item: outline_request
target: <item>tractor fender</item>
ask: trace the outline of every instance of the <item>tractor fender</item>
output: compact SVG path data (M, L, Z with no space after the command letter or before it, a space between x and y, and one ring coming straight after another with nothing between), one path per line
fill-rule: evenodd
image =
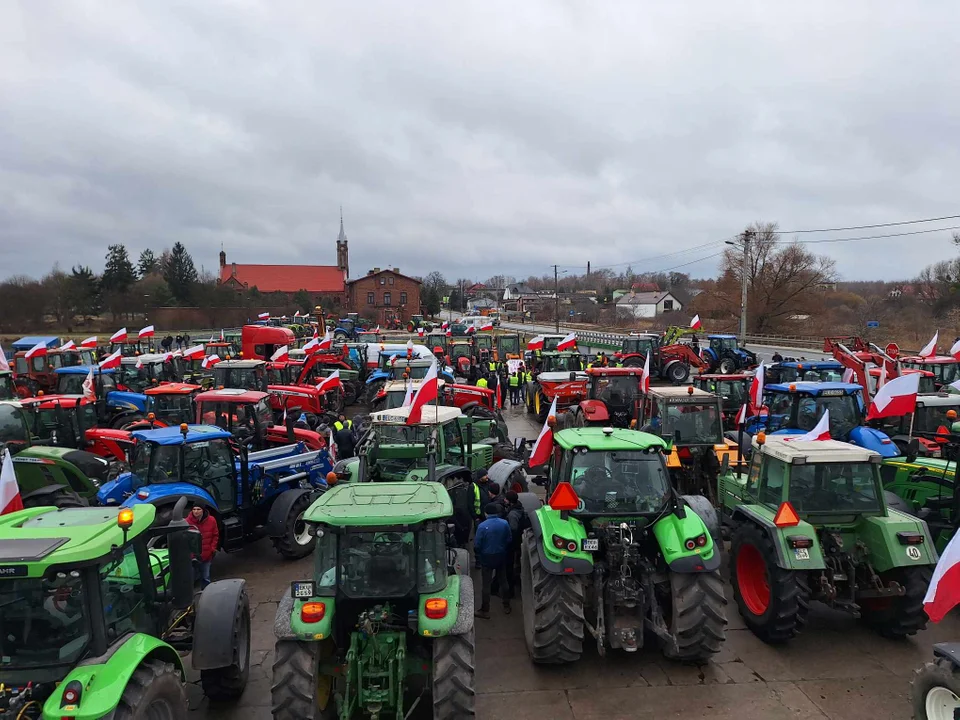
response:
M860 426L851 430L849 437L849 442L856 445L879 453L882 457L887 458L897 457L901 454L896 444L883 432L872 428Z
M467 481L472 480L472 473L470 469L464 466L447 466L436 471L436 480L442 482L454 476L461 476Z
M189 504L200 504L218 513L218 507L216 501L207 491L190 483L177 482L173 483L161 484L144 486L123 501L122 507L134 507L141 504L153 504L159 508L172 504L185 497ZM140 497L140 493L146 491L146 497Z
M605 422L609 420L609 412L605 403L601 400L592 399L594 400L584 400L579 403L579 408L589 422Z
M293 504L302 496L316 493L313 489L298 488L284 491L276 495L268 515L268 521L266 527L266 534L270 537L281 537L284 533L287 517Z
M798 525L781 529L774 524L772 517L767 517L754 508L741 505L734 510L733 517L734 526L747 522L753 523L768 536L776 552L778 567L788 570L821 570L826 568L821 551L816 529L811 525L801 520ZM786 537L790 535L801 535L813 539L813 545L809 550L809 560L797 560L786 546Z
M888 508L886 516L865 517L858 533L859 537L869 548L871 562L876 571L881 573L893 568L935 565L939 558L931 535L925 521L907 513ZM903 545L897 536L898 532L919 533L924 537L924 542L916 545Z
M960 668L960 643L956 642L941 642L933 645L933 652L935 657L944 659L951 663L955 670Z
M474 588L472 579L469 573L459 576L459 603L457 619L453 626L447 634L450 635L463 635L470 631L474 625Z
M118 704L129 681L135 671L144 661L153 659L174 665L181 678L185 677L182 661L175 649L160 639L141 633L131 633L117 640L104 655L87 659L78 664L59 684L64 688L66 683L79 682L83 689L78 710L69 712L71 717L86 718L111 717ZM62 692L55 692L45 701L44 717L62 717L64 712L60 706Z
M142 394L133 392L116 390L108 393L106 398L108 407L125 410L144 412L146 407L146 396Z
M714 541L718 546L721 539L720 526L719 518L716 510L707 498L701 495L682 495L683 502L689 507L700 517Z
M290 587L288 587L279 601L275 616L274 625L274 631L275 635L278 640L289 640L300 639L298 634L294 632L291 626L291 620L294 604L291 593Z
M120 474L114 479L102 484L96 495L97 502L101 505L117 505L123 502L126 494L131 492L134 475L128 471Z
M233 639L236 609L241 603L241 597L246 591L245 579L235 578L213 582L201 591L195 605L194 635L191 659L193 668L197 670L217 669L230 666L234 661L234 643Z
M547 556L544 546L543 530L539 510L527 511L532 533L537 540L536 545L540 560L546 572L551 574L578 575L586 575L593 574L593 561L580 558L565 556L559 561L554 560ZM525 510L528 505L524 504Z
M61 492L66 489L70 490L69 486L55 484L51 484L34 490L21 496L21 500L24 502L49 495L53 495Z

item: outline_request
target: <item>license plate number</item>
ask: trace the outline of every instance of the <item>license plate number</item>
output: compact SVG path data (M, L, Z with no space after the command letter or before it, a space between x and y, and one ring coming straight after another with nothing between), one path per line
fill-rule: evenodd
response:
M810 558L809 549L803 548L798 548L794 550L795 554L795 558L798 560L809 560Z
M599 551L599 540L594 538L589 538L581 540L581 546L583 551Z

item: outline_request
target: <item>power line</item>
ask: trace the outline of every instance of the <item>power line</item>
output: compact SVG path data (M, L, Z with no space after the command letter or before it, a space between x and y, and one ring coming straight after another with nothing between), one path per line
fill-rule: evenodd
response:
M884 223L868 225L841 227L830 228L777 231L783 234L801 234L823 232L831 232L855 230L879 228L932 222L955 219L960 219L960 215L953 215L939 217Z
M956 226L950 226L932 229L877 235L863 236L844 238L833 238L813 240L777 240L778 244L788 244L794 242L804 244L839 243L844 242L890 238L932 233L937 232L960 229L960 225Z
M604 266L593 266L591 271L632 265L688 253L693 251L705 249L713 246L717 246L732 238L728 238L720 240L716 240L706 243L681 250L630 261L615 263ZM578 268L582 266L575 265L573 266L560 266L567 268Z

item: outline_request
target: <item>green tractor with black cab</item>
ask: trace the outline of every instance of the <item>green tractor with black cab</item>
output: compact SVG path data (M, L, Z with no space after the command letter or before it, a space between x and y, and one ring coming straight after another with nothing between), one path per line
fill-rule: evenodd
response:
M532 528L525 531L521 551L521 579L524 629L529 654L535 663L570 663L580 658L587 635L594 637L600 655L610 648L633 652L642 646L646 635L655 636L662 651L670 659L702 661L718 651L725 639L725 605L716 516L708 501L700 496L681 496L671 485L665 460L671 445L655 435L624 429L589 427L563 430L554 435L554 452L547 471L548 504L528 512Z
M747 627L767 643L789 641L805 627L811 601L816 600L860 618L884 636L898 638L914 634L927 625L923 599L938 556L925 522L889 506L880 480L881 456L876 452L835 440L803 441L757 433L748 470L740 474L723 465L718 484L722 521L731 532L730 576L737 605Z
M337 484L312 504L303 518L317 539L312 578L293 582L279 603L275 622L276 648L273 670L272 703L273 720L346 720L363 717L404 719L419 705L431 703L433 720L450 720L474 717L474 598L467 551L454 549L447 530L454 509L447 491L436 481Z
M24 509L0 517L0 718L14 720L104 718L115 720L152 719L187 720L184 656L189 653L205 694L212 700L236 699L245 691L249 672L250 630L249 601L243 579L219 580L195 594L191 553L199 553L200 534L183 520L186 500L181 501L170 525L154 528L155 508L149 504L131 508ZM161 538L167 547L156 547Z

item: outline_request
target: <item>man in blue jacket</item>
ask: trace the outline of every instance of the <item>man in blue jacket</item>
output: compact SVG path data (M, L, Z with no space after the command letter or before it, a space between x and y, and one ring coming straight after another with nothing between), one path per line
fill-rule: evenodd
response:
M506 615L511 612L505 568L512 541L510 525L500 514L501 506L495 503L489 503L485 508L486 519L480 524L476 532L474 544L475 556L481 570L482 587L480 608L474 613L477 617L488 619L490 615L489 610L491 591L494 582L496 582Z

